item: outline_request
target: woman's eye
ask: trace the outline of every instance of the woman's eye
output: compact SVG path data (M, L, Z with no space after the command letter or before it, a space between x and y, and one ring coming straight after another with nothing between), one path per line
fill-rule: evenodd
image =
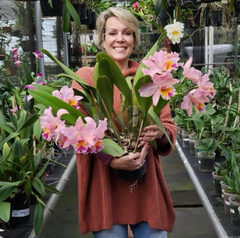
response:
M109 32L109 35L112 36L116 35L116 33L114 32Z
M125 35L130 36L132 35L132 32L125 32Z

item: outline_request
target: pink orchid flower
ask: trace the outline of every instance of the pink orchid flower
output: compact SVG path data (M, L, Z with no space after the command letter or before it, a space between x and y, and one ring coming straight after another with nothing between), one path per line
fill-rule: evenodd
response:
M187 61L183 67L183 74L186 78L190 80L194 83L197 84L201 79L202 75L201 71L198 70L192 67L190 67L192 63L192 57L190 57L188 61Z
M163 74L168 71L170 71L177 68L179 58L177 53L168 53L165 51L160 50L159 52L155 52L152 57L150 55L148 59L143 59L143 63L150 69L142 68L142 72L146 75L150 75L152 77L156 74Z
M139 6L139 2L136 2L132 4L132 9L137 9Z
M61 119L57 117L54 117L52 113L52 107L48 107L50 108L44 110L44 112L41 117L40 115L40 120L41 128L43 129L43 133L42 135L45 140L50 141L58 136L56 132L56 130L58 126L62 128L65 126L65 122L63 121L61 121Z
M32 53L35 55L36 59L43 58L43 56L40 51L36 50L36 51Z
M156 106L161 96L164 99L169 100L170 98L171 97L175 95L175 87L174 89L173 85L179 82L179 80L172 77L172 75L170 72L166 72L166 74L164 75L155 75L152 79L153 82L151 83L144 84L141 86L139 90L140 96L147 97L149 97L153 95L153 104Z
M198 84L199 88L200 88L204 91L210 92L208 94L208 95L210 98L214 98L215 94L216 94L216 90L214 89L214 85L213 83L209 81L209 77L210 73L206 73L208 74L203 75L201 80Z
M69 86L66 86L62 87L60 91L58 90L53 91L52 94L53 96L57 97L62 100L66 102L75 108L79 109L78 108L78 101L82 99L84 97L78 96L74 96L74 91L73 89L68 87Z
M204 91L199 88L198 89L194 89L189 92L185 97L184 95L183 101L181 104L181 108L184 109L186 109L188 116L191 116L192 112L192 106L195 105L196 112L200 111L204 111L205 107L205 102L209 102L208 98L207 97L208 92Z

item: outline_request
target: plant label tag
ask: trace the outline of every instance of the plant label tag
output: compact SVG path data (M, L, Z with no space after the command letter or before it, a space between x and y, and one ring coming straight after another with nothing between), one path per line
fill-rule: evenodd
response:
M230 202L226 200L225 199L225 204L228 205L230 205Z
M235 210L234 209L230 209L230 212L234 214L235 212Z
M198 160L198 163L201 164L201 162L202 161Z
M10 216L15 217L25 217L30 215L30 208L26 208L28 209L16 210L12 210L12 215Z

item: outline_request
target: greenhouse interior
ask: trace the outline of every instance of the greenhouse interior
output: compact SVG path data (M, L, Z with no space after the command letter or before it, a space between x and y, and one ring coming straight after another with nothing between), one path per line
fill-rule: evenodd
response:
M94 67L94 76L107 77L121 72L98 46L95 40L97 32L96 20L99 14L111 7L124 8L133 14L139 22L139 46L133 49L130 59L139 63L140 67L150 67L150 63L142 66L148 56L154 62L159 56L153 57L158 49L160 57L174 57L175 63L166 61L163 69L155 74L169 74L177 82L165 91L172 89L168 97L158 98L158 102L150 106L156 115L161 104L169 104L173 121L176 126L176 137L170 153L159 158L165 181L171 197L175 214L175 220L172 231L167 234L168 238L228 238L240 237L240 60L240 0L213 1L209 0L128 0L122 1L112 0L0 0L0 168L0 238L94 238L93 232L82 234L79 223L78 178L76 152L73 146L62 148L53 140L45 138L44 129L40 122L50 105L55 113L60 109L69 111L62 117L71 125L75 124L77 115L83 117L80 111L68 105L61 106L60 101L52 95L53 90L59 90L65 86L71 87L73 80L78 81L84 90L85 83L81 84L81 78L75 73L83 67ZM146 83L155 81L145 75L137 82ZM85 100L91 94L80 92L75 94ZM99 90L106 93L99 96L110 100L106 91L99 86ZM135 237L128 223L128 238ZM105 69L101 72L100 65L106 59ZM144 111L139 99L139 115ZM164 137L170 142L166 128ZM86 101L84 105L98 102ZM110 81L114 87L122 87ZM130 82L132 88L139 85ZM112 111L113 119L117 116ZM150 110L145 115L151 115ZM136 130L141 131L140 125ZM100 76L100 72L107 75ZM24 194L23 198L17 195ZM144 73L143 69L139 75Z

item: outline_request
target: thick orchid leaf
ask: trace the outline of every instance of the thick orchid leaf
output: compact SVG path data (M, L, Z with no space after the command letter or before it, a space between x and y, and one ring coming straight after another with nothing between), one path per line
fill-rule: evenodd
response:
M113 108L113 86L108 77L104 76L100 76L97 80L96 88L97 87L99 91L99 94L101 95L98 96L100 100L99 101L102 108L103 106L103 110L101 111L105 112L105 116L108 118L111 117Z
M139 79L134 88L135 90L135 94L141 108L143 112L144 118L146 118L148 111L152 104L152 97L144 97L140 96L139 91L138 91L140 87L144 84L151 82L152 82L151 77L148 75L146 75Z
M13 155L14 158L21 158L23 155L23 148L21 140L20 141L19 137L17 137L14 142L12 147Z
M162 124L162 123L157 114L155 113L153 108L151 107L148 112L148 115L152 121L162 129L164 133L167 138L169 143L170 143L173 148L174 148L174 146L171 141L163 125Z
M10 203L8 202L0 202L0 212L1 210L0 215L0 220L2 220L4 222L8 222L10 218Z
M81 28L81 24L79 16L76 10L72 4L71 5L71 1L67 0L66 1L66 6L69 13L72 17L76 24L79 29Z
M155 7L155 13L156 17L158 17L160 13L162 1L164 0L156 0Z
M93 92L94 90L95 89L88 84L80 77L74 72L65 65L62 63L57 59L48 51L44 49L41 49L41 53L42 52L47 55L50 59L56 63L70 76L71 76L71 78L78 82L83 88L83 89L87 89L91 88Z
M63 0L63 14L62 19L63 17L62 21L63 19L63 24L62 26L63 32L67 32L69 28L70 20L70 12L68 10L67 4L67 0Z
M106 139L103 139L104 144L104 148L100 151L106 154L108 154L115 157L121 157L124 153L123 149L115 142L113 140L105 138Z
M40 232L43 222L44 216L43 205L39 203L37 203L34 213L34 230L36 235Z
M57 115L56 114L59 109L66 109L69 113L71 115L75 117L76 120L80 115L84 120L84 118L85 116L78 110L73 107L67 103L56 97L44 92L44 91L33 90L29 90L30 95L36 100L47 107L51 106L52 108L53 114ZM72 123L72 121L70 122L69 120L69 123Z
M0 149L2 149L2 148L6 142L7 142L13 138L18 136L20 134L18 133L11 133L10 135L3 140L0 144Z
M34 123L33 130L33 134L36 139L40 141L41 136L42 132L42 129L40 123L40 119L39 119Z
M126 101L126 105L129 106L131 105L131 91L128 85L124 76L119 68L113 59L105 53L103 52L101 52L97 54L96 58L99 64L99 66L98 67L100 72L105 75L111 80L112 78L113 82L123 95L124 96ZM106 68L102 69L101 62L105 64L105 60L107 60L110 66L110 68ZM99 74L102 76L104 75Z

